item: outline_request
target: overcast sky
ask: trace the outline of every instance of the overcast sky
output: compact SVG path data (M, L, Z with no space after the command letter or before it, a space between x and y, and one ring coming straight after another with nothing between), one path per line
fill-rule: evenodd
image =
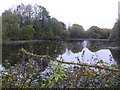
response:
M44 6L49 12L50 16L54 17L60 21L63 21L65 24L70 25L74 24L74 23L82 25L85 29L87 29L94 25L95 25L101 28L111 28L113 27L118 15L118 1L120 0L1 0L0 3L0 13L7 9L11 7L16 7L14 6L22 3L25 4L35 4L35 3L39 5Z

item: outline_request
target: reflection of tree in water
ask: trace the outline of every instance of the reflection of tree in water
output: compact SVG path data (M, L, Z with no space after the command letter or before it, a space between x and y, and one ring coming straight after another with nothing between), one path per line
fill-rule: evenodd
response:
M105 48L109 46L109 42L107 41L89 41L89 47L87 48Z
M66 42L67 45L66 45L68 49L69 50L70 50L74 53L77 53L82 51L83 47L82 46L82 42L75 42L71 41L73 42ZM69 52L70 52L71 51L69 51Z
M4 53L2 53L3 59L2 57L3 65L4 67L4 61L7 60L11 63L10 64L14 65L15 64L23 63L23 62L28 60L29 58L20 53L20 49L23 48L32 53L39 54L39 55L43 55L47 54L51 56L54 54L54 55L56 58L58 54L63 53L63 49L61 48L63 48L60 42L54 42L54 41L52 42L45 41L41 42L30 43L22 44L3 44L3 48L2 52Z
M110 49L111 52L114 58L117 63L119 68L120 68L120 50L116 50Z
M89 48L90 51L95 52L96 52L102 49L103 48Z
M23 58L23 56L20 52L19 50L22 48L24 48L28 51L32 53L34 53L40 55L40 54L43 55L48 54L54 58L58 57L58 55L60 55L64 53L65 53L66 49L68 49L68 52L66 53L70 54L72 50L73 54L74 53L82 52L83 46L83 41L61 41L63 42L59 41L44 41L42 42L38 42L23 44L7 44L5 45L4 43L3 47L3 51L2 56L3 54L2 62L3 60L3 67L4 65L4 61L7 59L13 66L16 63L23 63L24 59L26 62L29 58L28 59L25 55ZM105 42L105 44L102 40L101 42L99 41L90 41L86 44L88 44L87 47L87 49L88 47L90 51L95 52L101 49L102 48L107 46L108 45L107 43L109 42ZM118 60L119 58L120 57L116 56L120 54L118 50L116 53L115 49L114 51L110 51L113 53L111 54L118 53L112 56L115 58L115 60L120 61ZM49 61L47 61L45 65L47 65ZM118 57L118 59L117 59L114 57ZM41 67L41 62L40 65ZM118 63L120 63L119 61Z

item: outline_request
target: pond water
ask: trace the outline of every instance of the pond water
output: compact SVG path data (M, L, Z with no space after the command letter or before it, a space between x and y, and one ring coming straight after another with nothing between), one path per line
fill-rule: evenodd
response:
M107 41L92 41L85 40L81 41L50 41L34 42L22 44L12 43L7 44L3 44L2 49L2 53L3 59L2 57L3 65L4 67L4 61L7 60L13 65L17 63L23 63L23 61L29 59L24 56L23 58L23 56L19 50L22 48L23 48L32 53L39 54L39 55L43 55L47 54L51 56L60 60L61 59L65 60L63 61L74 62L83 63L92 64L96 64L100 61L102 60L106 64L108 65L117 64L119 67L120 61L119 62L120 56L120 50L116 49L109 49L109 47L111 47L109 42ZM46 66L48 63L47 61L47 63Z

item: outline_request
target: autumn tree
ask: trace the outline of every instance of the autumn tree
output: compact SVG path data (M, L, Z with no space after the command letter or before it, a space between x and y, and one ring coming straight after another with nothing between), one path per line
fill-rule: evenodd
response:
M53 18L51 20L52 25L52 29L55 37L56 39L60 39L63 31L63 26L62 25L57 19Z
M42 30L42 25L41 21L34 20L33 23L33 27L35 31L34 35L34 39L42 39L43 29Z
M100 28L102 29L100 35L101 33L101 39L108 39L110 34L111 29L104 28Z
M22 35L21 39L24 40L29 40L33 39L33 38L35 31L32 27L33 26L28 25L27 26L23 26L21 29L21 37Z
M61 37L63 39L69 39L70 37L70 31L68 30L63 30Z
M100 28L96 26L91 26L86 32L87 38L94 39L108 39L109 35L110 29L102 28Z
M53 38L53 33L51 23L51 19L49 13L46 9L46 8L43 7L39 5L35 4L34 6L30 5L26 5L22 4L20 5L19 6L18 4L17 9L13 10L12 11L20 18L21 22L20 26L22 27L23 26L29 25L33 26L33 27L35 30L34 39L46 39Z
M8 39L11 40L18 40L19 38L19 30L20 32L19 25L20 20L19 17L15 14L13 14L13 13L9 11L5 11L2 15L2 24L3 28L1 29L3 29L2 34L4 40Z
M21 20L20 25L21 27L27 25L31 25L33 20L34 14L34 12L32 7L29 3L28 5L20 4L22 5L18 5L17 8L12 10L11 8L11 11L17 15L20 19Z
M85 35L83 35L84 29L81 25L75 24L73 24L70 28L71 39L72 38L81 38Z

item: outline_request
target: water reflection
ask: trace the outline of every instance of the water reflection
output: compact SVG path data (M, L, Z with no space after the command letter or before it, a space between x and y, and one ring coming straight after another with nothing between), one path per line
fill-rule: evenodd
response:
M109 49L102 49L95 52L90 51L88 48L83 48L81 52L75 53L74 54L71 50L67 50L69 49L67 48L64 54L58 56L57 59L60 59L58 60L63 59L64 61L71 62L85 63L90 64L97 64L98 62L98 61L102 60L103 62L107 62L105 64L109 65L113 64L117 64L116 63L112 55L112 54ZM79 58L79 62L78 60Z
M85 40L85 42L84 40L82 44L85 49L87 47L89 43L88 40Z
M23 63L24 59L25 61L26 59L25 55L23 58L23 54L21 54L19 50L22 48L24 48L28 51L37 54L42 54L40 55L48 54L53 57L59 59L64 59L66 61L78 62L78 58L80 61L80 63L96 64L99 60L102 60L106 62L106 64L116 64L116 60L118 64L118 62L120 58L118 55L119 54L119 50L118 52L111 50L108 49L109 45L110 45L109 42L105 41L90 41L87 40L83 41L50 41L38 42L22 44L3 44L3 54L2 52L3 59L2 57L3 62L3 66L4 66L4 62L6 59L9 60L10 63L14 65L16 63ZM46 66L48 64L48 60L47 62Z

